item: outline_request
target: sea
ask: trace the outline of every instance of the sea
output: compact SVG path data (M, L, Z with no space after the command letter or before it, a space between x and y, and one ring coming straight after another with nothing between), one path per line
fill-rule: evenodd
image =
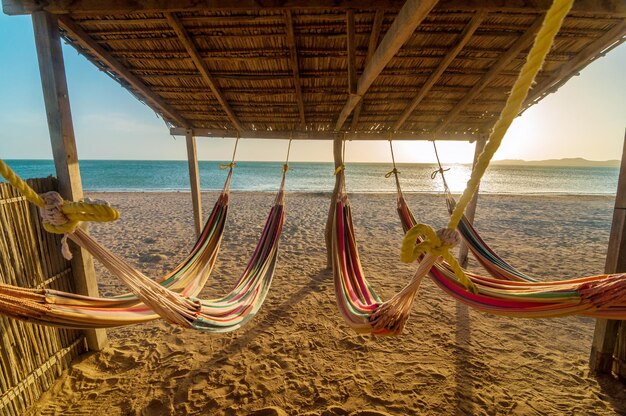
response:
M614 195L616 191L619 167L581 167L517 166L495 165L489 168L481 183L480 192L494 194L557 194L580 195ZM173 192L190 190L187 161L82 160L80 164L84 189L88 191ZM273 192L279 186L283 162L236 162L231 190ZM385 176L393 167L387 163L348 163L346 167L346 185L349 192L366 193L395 192L394 178ZM287 175L286 190L293 192L331 192L334 185L334 168L332 163L318 163L292 162ZM404 192L438 193L442 191L442 181L438 174L433 180L432 173L436 168L436 164L401 164L397 167ZM6 160L10 167L23 178L45 177L54 174L54 163L50 160ZM221 161L199 161L201 187L205 191L214 191L222 188L227 171L220 169ZM447 182L454 193L462 192L471 172L471 166L459 164L445 167L450 169L445 172Z

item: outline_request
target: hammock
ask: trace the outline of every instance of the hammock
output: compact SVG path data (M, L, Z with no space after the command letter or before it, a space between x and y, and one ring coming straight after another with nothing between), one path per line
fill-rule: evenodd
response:
M217 299L203 300L193 297L201 291L215 262L227 210L229 184L234 164L232 162L224 190L220 195L199 239L191 253L183 263L159 282L153 281L104 248L91 237L78 228L68 237L87 250L130 288L135 296L125 295L115 298L96 298L50 290L27 289L5 285L0 285L0 313L19 319L46 325L80 328L101 328L132 324L156 319L161 317L175 324L209 332L224 332L237 329L254 316L261 306L270 287L278 256L278 245L284 219L284 189L287 164L284 165L280 188L256 248L242 275L228 295ZM209 245L215 250L206 250Z

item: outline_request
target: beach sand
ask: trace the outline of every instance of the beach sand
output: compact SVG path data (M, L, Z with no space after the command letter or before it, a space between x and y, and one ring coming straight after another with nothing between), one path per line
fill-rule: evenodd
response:
M108 415L227 414L281 415L288 414L333 415L585 415L626 414L626 390L608 377L595 378L588 373L588 361L595 320L582 317L530 320L492 316L473 311L447 297L429 279L422 284L403 336L383 339L356 335L342 321L335 304L331 272L325 269L324 229L330 194L287 194L287 216L282 239L280 260L273 286L261 311L247 326L233 333L214 335L177 328L161 321L109 330L110 346L74 362L29 414ZM477 228L497 252L524 271L548 280L602 273L612 215L613 198L600 196L481 196L476 219ZM123 213L120 222L90 227L93 235L151 277L161 276L176 265L195 242L189 193L108 193L89 196L107 199ZM366 276L385 300L407 283L415 266L398 262L402 232L395 210L395 195L359 194L351 196L356 231ZM246 264L274 197L269 193L233 193L225 239L215 271L202 295L212 297L226 292ZM446 213L442 195L409 194L407 198L418 219L438 227L445 225ZM97 265L102 297L126 291L118 281ZM212 205L217 193L202 194L205 210Z

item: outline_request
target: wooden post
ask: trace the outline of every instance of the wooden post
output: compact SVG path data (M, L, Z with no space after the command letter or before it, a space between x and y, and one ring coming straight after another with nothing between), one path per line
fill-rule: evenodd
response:
M77 201L83 197L83 193L67 86L57 18L47 12L42 11L32 13L32 19L48 124L60 194L67 200ZM83 295L98 296L98 287L92 257L84 250L72 244L73 259L71 265L77 292ZM106 344L106 333L103 329L85 330L89 350L101 350Z
M327 221L325 233L325 237L327 253L327 267L328 269L332 268L332 255L331 251L332 237L332 225L335 207L337 202L339 187L339 178L336 176L335 184L331 200ZM344 163L342 150L343 146L343 139L342 135L337 134L334 139L333 143L334 165L336 169Z
M186 135L186 140L188 163L190 182L190 186L193 209L193 215L195 224L196 236L199 237L203 226L202 217L201 195L198 163L196 147L196 140L194 135L190 131Z
M475 215L478 198L478 188L472 199L466 208L465 215L471 223L473 223ZM486 143L486 137L481 135L481 138L476 141L475 148L475 152L473 162L472 171L477 163L478 158L482 152ZM466 267L468 260L468 247L463 241L459 248L459 255L458 259L459 263L462 267Z
M625 137L618 184L616 195L613 218L605 265L605 273L617 273L626 272L626 134ZM593 372L611 374L613 365L615 349L618 339L618 333L621 325L621 337L626 337L623 321L598 319L596 323L590 358L590 367ZM626 378L625 366L621 364L618 368L618 376ZM626 364L626 356L616 358Z

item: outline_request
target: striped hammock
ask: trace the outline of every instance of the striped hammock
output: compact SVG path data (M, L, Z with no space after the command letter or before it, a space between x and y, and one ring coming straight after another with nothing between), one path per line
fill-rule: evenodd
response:
M477 287L477 293L470 292L458 280L450 265L438 260L428 274L440 288L459 301L484 312L515 317L542 318L570 315L581 315L609 319L626 319L626 275L603 275L549 282L534 282L518 279L510 281L495 277L485 277L469 272L465 273ZM358 248L355 236L350 205L345 189L344 173L340 172L337 177L340 182L339 193L333 217L332 253L334 282L338 308L346 323L357 332L379 335L396 335L402 332L421 281L421 264L413 277L401 291L386 302L382 302L365 277L359 258ZM398 191L397 209L405 232L418 223L407 204L403 194Z
M196 298L206 282L214 265L222 236L227 212L229 187L232 171L231 167L224 189L220 195L199 239L189 256L171 273L158 282L151 280L102 246L89 235L78 229L69 237L90 253L131 289L133 295L125 295L113 298L96 298L50 290L27 289L5 285L0 286L0 313L15 318L46 325L74 328L102 328L133 324L161 318L177 325L209 332L225 332L237 329L254 316L261 306L269 290L277 262L279 242L284 218L284 199L285 169L282 178L280 188L254 252L244 271L230 292L221 298L205 300Z

